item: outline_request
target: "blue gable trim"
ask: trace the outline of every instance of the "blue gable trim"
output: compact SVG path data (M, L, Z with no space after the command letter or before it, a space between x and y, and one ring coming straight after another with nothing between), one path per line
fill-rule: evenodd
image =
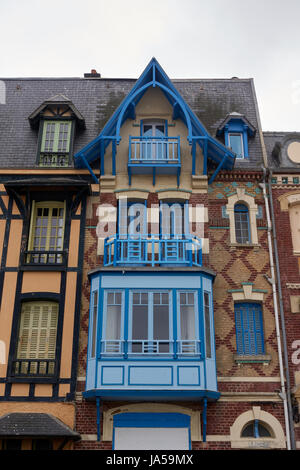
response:
M93 161L100 158L102 170L104 167L104 156L106 147L112 142L117 144L121 141L120 133L120 129L127 118L135 119L135 107L147 90L151 87L159 87L162 91L173 108L173 117L182 119L188 130L188 140L190 145L197 144L201 147L204 153L205 160L210 159L217 164L217 172L223 169L232 169L235 161L235 154L210 135L203 125L184 100L176 89L155 58L153 58L148 65L127 96L122 102L104 127L98 137L93 140L74 156L75 164L76 168L88 168L93 177L94 181L98 181L90 166ZM207 163L204 168L206 174Z

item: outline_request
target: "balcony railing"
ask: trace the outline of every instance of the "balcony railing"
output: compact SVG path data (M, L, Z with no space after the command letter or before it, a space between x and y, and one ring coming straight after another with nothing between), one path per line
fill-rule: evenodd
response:
M44 376L48 377L50 376L54 376L56 372L56 363L55 359L17 359L13 361L12 375L18 377L24 376L29 377L39 377Z
M130 340L126 341L122 340L101 340L101 354L104 356L120 356L124 357L128 355L149 356L162 356L166 355L171 356L197 356L201 355L200 346L200 340L178 340L176 341L168 339L162 340L147 340L137 339L135 340Z
M65 167L69 166L69 153L62 153L58 152L56 153L50 152L41 152L39 158L39 166L44 167Z
M66 251L57 251L53 250L49 251L42 251L30 250L32 251L27 250L22 253L21 258L21 265L26 266L30 266L34 267L41 266L61 266L59 267L65 266L66 262Z
M196 237L190 238L169 238L153 235L137 238L129 235L126 237L115 235L104 240L104 266L137 265L149 265L153 266L162 265L202 266L202 240Z
M132 164L180 164L180 137L141 137L135 137L129 136L129 163Z

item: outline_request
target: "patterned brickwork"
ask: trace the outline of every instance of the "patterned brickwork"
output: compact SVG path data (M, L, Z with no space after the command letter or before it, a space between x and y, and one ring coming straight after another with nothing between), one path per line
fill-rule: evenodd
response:
M209 203L210 225L209 235L210 243L210 267L217 273L214 286L214 305L217 366L218 374L226 376L274 376L278 375L277 347L273 303L272 289L265 276L270 276L269 254L268 249L266 223L264 216L263 200L260 188L254 183L250 182L246 183L234 181L235 182L216 182L209 188ZM236 337L234 315L234 303L229 290L241 289L241 282L251 282L255 288L267 291L265 295L263 307L264 329L266 353L271 355L271 361L269 365L255 364L247 364L239 365L234 362L234 355L236 351ZM229 223L221 209L227 204L227 197L235 193L238 188L244 188L247 193L255 198L256 204L262 207L260 223L258 227L259 247L230 247L229 228Z

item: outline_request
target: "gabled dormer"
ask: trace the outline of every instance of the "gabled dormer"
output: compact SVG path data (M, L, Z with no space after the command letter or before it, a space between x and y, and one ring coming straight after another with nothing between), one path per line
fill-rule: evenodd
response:
M148 65L129 93L119 106L103 128L98 137L91 142L74 156L76 168L88 168L95 182L99 182L92 168L93 161L100 160L101 177L108 176L115 176L119 172L124 174L125 167L122 162L127 152L127 161L128 183L130 187L133 175L152 175L155 186L157 175L166 175L175 178L173 184L180 186L180 176L182 172L188 172L192 175L208 175L209 169L211 174L209 183L213 181L215 177L221 169L232 170L235 159L235 154L215 138L211 136L195 114L182 97L155 58L153 58Z
M245 116L237 112L233 112L228 114L224 120L218 128L217 132L217 136L223 136L225 145L233 151L236 156L236 158L240 160L249 158L248 145L248 139L255 137L256 130L252 124L247 120Z
M29 117L29 121L32 128L38 130L38 141L36 165L42 167L67 167L72 165L73 157L73 145L76 128L85 128L85 123L84 118L74 105L69 98L61 94L58 94L44 101Z

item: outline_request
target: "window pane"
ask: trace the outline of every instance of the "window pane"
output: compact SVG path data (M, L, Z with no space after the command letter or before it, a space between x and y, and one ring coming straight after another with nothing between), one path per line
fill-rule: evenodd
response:
M242 138L242 134L229 134L229 146L237 156L237 158L243 158L243 149Z
M106 332L106 339L109 340L120 340L121 338L121 305L111 305L107 307Z
M157 293L153 295L153 340L166 340L165 342L159 343L158 352L162 353L165 352L169 352L170 348L169 339L170 334L169 329L169 293Z
M256 438L268 437L272 437L270 431L266 428L264 424L263 424L258 420L254 420L247 424L243 430L241 434L241 437Z
M64 209L58 206L50 207L37 207L33 214L32 229L29 249L37 251L61 251L63 248L63 235L64 213ZM49 262L61 262L61 258L53 256L51 257L44 257L40 256L36 258L36 262L43 263L47 262L47 258Z
M236 242L239 243L249 243L251 242L249 222L249 214L247 206L240 204L236 204L234 209L235 223Z
M143 344L136 341L137 340L148 340L148 293L134 293L134 299L132 307L132 339L134 342L132 345L132 352L143 352Z
M191 293L180 293L180 301L182 302L180 305L180 322L181 340L196 340L195 327L195 315L194 294L193 296L191 304L188 304L188 295Z
M95 357L96 343L96 335L97 321L97 317L98 297L98 291L95 291L93 295L93 320L92 318L93 325L92 336L92 340L91 357Z
M210 315L209 298L209 294L205 292L204 295L204 307L205 325L205 329L206 349L206 355L209 359L211 356L211 339L210 320Z

